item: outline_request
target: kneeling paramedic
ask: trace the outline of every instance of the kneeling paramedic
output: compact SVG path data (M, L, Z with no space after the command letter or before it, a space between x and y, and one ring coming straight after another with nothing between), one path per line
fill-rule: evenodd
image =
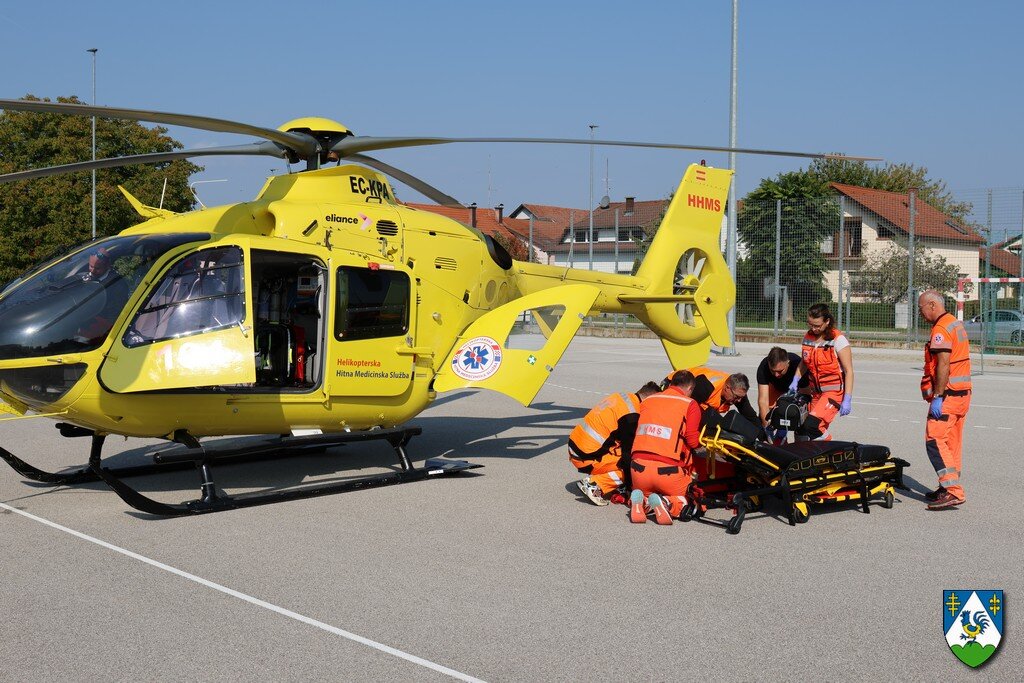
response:
M577 482L577 487L593 503L600 506L607 505L611 502L626 504L624 491L628 489L628 461L637 423L637 413L643 400L659 392L659 386L649 381L634 394L618 393L611 394L598 403L570 433L568 445L569 459L579 472L589 475Z
M674 373L666 389L644 401L640 408L638 424L633 444L631 468L633 490L630 497L630 521L643 524L647 518L645 505L651 509L658 524L672 524L673 516L677 518L686 502L685 496L693 475L692 450L699 446L700 406L690 396L696 383L693 374L687 370Z

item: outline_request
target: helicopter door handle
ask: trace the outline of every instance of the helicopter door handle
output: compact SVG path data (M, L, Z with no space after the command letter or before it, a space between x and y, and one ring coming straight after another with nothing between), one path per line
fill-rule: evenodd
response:
M247 327L240 320L237 324L240 330L244 337L248 338L248 332L252 329L251 326Z

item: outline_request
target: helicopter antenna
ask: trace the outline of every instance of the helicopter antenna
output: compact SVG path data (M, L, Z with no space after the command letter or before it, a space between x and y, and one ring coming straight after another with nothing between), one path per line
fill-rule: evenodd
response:
M166 190L168 182L168 178L165 176L163 184L159 206L158 208L162 209L164 201Z

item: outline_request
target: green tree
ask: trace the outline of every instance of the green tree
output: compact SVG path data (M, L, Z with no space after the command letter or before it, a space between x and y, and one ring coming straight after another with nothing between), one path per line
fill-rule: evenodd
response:
M0 184L0 283L13 279L37 262L91 238L91 172L85 171L10 183ZM4 110L0 115L0 174L84 161L91 159L91 118ZM184 160L156 165L138 165L96 170L97 236L108 236L141 221L117 188L121 184L147 204L158 205L163 194L163 207L178 212L193 210L195 203L187 184L190 176L203 168ZM97 158L171 151L183 147L162 127L147 128L138 122L98 118L96 124ZM76 97L58 98L58 102L81 103ZM39 99L28 94L24 99Z
M907 288L908 254L905 249L890 244L886 251L873 253L866 259L859 276L865 279L864 286L871 294L871 298L882 303L893 304L906 299ZM960 269L954 264L949 264L943 256L934 254L929 248L915 248L914 269L914 285L917 290L933 289L947 294L955 292Z
M838 226L839 214L838 202L827 193L827 186L805 171L783 173L772 179L763 180L759 186L745 197L742 210L738 213L737 228L742 247L743 257L737 268L738 301L741 305L741 313L751 314L764 305L764 278L774 279L775 265L777 201L781 199L780 285L785 286L796 310L828 298L823 283L823 272L827 267L820 245Z

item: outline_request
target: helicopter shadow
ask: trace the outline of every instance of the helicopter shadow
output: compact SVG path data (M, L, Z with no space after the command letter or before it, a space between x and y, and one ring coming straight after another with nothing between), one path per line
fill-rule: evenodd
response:
M462 459L501 458L528 460L542 455L565 442L571 429L589 410L547 402L534 404L531 413L513 417L497 417L419 416L409 424L423 428L423 434L411 443L411 451L419 452L418 445L441 451L437 455ZM522 431L531 430L529 434L501 436L511 430Z

